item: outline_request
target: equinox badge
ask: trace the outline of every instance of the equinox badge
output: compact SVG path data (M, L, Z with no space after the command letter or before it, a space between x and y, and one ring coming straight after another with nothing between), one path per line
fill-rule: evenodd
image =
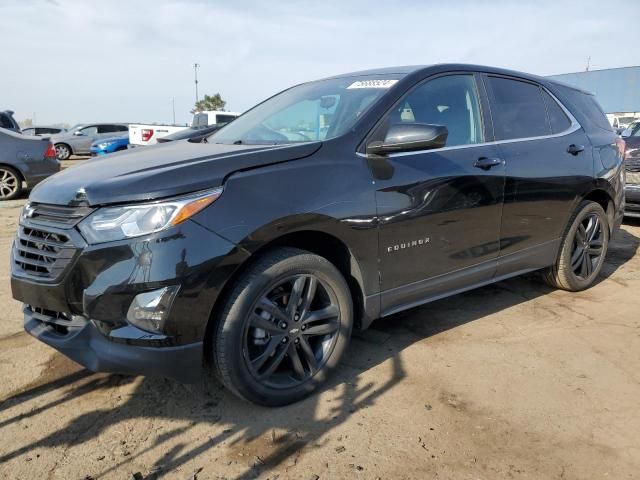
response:
M390 246L387 247L387 253L391 253L393 252L411 248L426 245L430 243L430 237L425 237L419 239L401 243Z

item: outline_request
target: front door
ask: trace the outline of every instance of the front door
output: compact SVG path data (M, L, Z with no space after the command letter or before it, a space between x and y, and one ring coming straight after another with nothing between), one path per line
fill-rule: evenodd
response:
M426 81L408 93L381 123L383 129L397 122L416 122L446 126L449 132L445 147L431 150L389 154L385 157L369 159L376 187L376 198L379 221L379 251L381 282L381 306L383 315L412 304L417 304L451 291L488 281L493 278L498 254L505 171L496 146L487 142L488 134L485 128L478 84L473 74L451 74Z
M85 154L89 153L91 144L94 142L98 135L98 126L94 125L82 128L79 135L74 136L73 142L72 146L75 154Z

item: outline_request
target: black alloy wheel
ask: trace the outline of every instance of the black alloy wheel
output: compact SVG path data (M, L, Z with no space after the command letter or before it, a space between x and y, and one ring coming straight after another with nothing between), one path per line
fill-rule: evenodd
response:
M576 231L574 238L574 245L571 257L571 268L574 274L579 278L586 280L591 276L600 262L603 252L604 235L600 218L596 213L591 213L584 218L580 223Z
M280 247L260 255L235 282L225 298L224 307L218 313L212 340L211 360L217 377L235 394L254 403L271 406L286 405L308 396L320 386L339 362L348 345L353 323L353 307L349 287L339 270L326 259L307 251L289 247Z
M333 351L340 325L340 310L335 293L329 286L312 274L298 274L285 279L272 287L256 302L245 329L244 344L245 361L255 379L266 386L274 388L288 388L295 387L306 381L322 368Z
M554 265L544 271L543 276L546 282L554 287L570 291L579 291L590 287L596 280L603 266L609 242L610 229L607 215L601 205L592 201L582 201L571 218L561 244L559 253Z

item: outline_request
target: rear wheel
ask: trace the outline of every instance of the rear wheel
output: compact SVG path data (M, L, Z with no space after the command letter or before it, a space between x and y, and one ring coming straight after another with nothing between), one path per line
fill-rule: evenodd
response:
M324 258L302 250L281 247L265 255L243 274L234 287L219 318L213 341L213 362L220 380L233 392L244 399L260 404L272 406L285 405L306 397L320 386L343 355L349 340L353 324L352 302L346 282L336 267Z
M59 160L68 160L71 155L71 149L68 145L61 143L55 145L56 155Z
M592 285L602 269L609 242L609 227L607 215L600 205L591 201L584 201L580 205L573 217L562 243L558 258L555 264L544 272L544 279L552 286L570 291L578 291L586 289Z
M22 193L22 179L19 173L13 168L6 166L0 166L0 200L9 200L17 198Z

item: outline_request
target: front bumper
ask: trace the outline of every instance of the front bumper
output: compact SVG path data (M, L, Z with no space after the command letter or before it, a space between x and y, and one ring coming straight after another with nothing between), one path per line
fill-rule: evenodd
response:
M83 325L61 328L56 324L43 321L42 315L38 315L29 306L24 307L24 326L26 332L93 372L101 372L166 377L185 382L195 382L201 377L203 345L201 342L171 347L153 347L127 344L125 339L104 335L92 321L85 320ZM129 326L121 328L138 332L127 331L125 337L139 336L144 337L146 333Z
M177 226L150 236L90 246L85 243L76 228L47 228L69 237L76 250L66 252L63 269L47 278L37 277L21 267L19 246L13 246L11 284L13 297L25 304L25 331L91 370L146 375L160 375L188 381L196 377L201 369L204 337L212 310L219 293L238 266L248 257L248 253L195 222L189 220ZM130 325L126 320L127 310L138 293L176 285L180 287L160 335L149 334ZM25 221L19 228L45 228Z

